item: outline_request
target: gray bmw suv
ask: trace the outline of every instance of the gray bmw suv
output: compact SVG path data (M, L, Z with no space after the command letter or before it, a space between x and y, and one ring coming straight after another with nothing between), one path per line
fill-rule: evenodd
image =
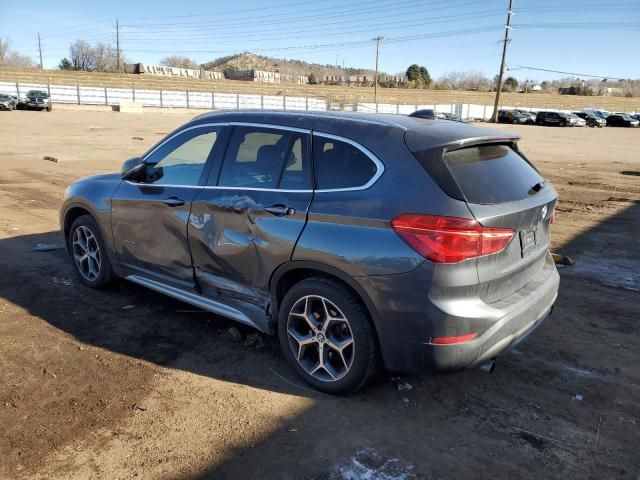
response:
M549 315L557 295L559 277L548 250L557 194L517 147L517 136L466 124L393 115L373 115L249 111L205 114L177 129L141 157L125 161L121 173L85 178L67 187L60 218L68 250L81 281L91 287L102 288L119 277L277 336L286 358L301 377L317 389L342 394L364 385L381 366L397 372L443 372L492 365L495 358L520 342Z

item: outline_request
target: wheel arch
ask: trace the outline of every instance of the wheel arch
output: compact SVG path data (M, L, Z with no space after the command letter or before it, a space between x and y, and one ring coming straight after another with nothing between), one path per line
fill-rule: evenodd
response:
M273 274L270 281L269 290L271 302L271 314L274 324L277 324L279 305L289 287L307 278L317 276L334 279L345 286L361 300L369 315L372 320L377 343L380 341L380 320L377 311L373 302L364 289L351 276L339 269L331 266L316 262L310 261L291 261L280 266Z

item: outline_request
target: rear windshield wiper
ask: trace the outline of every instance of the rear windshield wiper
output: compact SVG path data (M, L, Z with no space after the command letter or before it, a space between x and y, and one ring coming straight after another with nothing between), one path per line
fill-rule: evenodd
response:
M532 186L530 190L528 192L529 195L534 195L541 191L544 186L546 182L544 181L540 182L539 182Z

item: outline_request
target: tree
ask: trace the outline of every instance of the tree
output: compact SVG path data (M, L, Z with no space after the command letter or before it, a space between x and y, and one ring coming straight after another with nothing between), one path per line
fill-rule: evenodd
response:
M309 74L308 79L309 84L315 85L318 84L317 76L313 72Z
M516 89L518 85L518 80L511 76L504 81L505 86L509 87L510 90L514 90Z
M0 40L0 66L19 68L33 68L35 64L32 58L29 56L21 54L10 49L10 44L9 40Z
M408 67L406 71L406 75L409 81L414 81L418 80L419 77L421 77L420 71L420 67L416 64L413 64Z
M115 71L117 67L117 51L109 45L104 43L97 43L96 46L91 49L91 54L93 58L94 69L97 71Z
M425 87L429 87L432 83L432 79L426 67L421 66L420 69L420 76L422 80Z
M415 88L424 88L430 86L432 83L432 79L426 67L417 65L418 64L411 64L407 69L405 73L409 82L412 82L412 86Z
M88 42L81 40L77 40L70 45L70 59L74 70L87 71L93 71L95 68L95 61L92 49Z
M72 62L67 58L63 58L60 62L58 66L59 70L73 70L74 68Z
M180 68L193 69L199 69L200 67L195 60L184 56L177 55L173 55L164 58L160 61L161 65Z

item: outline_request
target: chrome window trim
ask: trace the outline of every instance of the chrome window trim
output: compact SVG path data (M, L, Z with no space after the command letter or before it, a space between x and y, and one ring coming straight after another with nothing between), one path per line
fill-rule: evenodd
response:
M376 166L376 173L370 178L368 182L361 186L330 189L316 189L315 193L324 193L341 192L365 190L371 187L381 177L385 170L385 166L372 152L362 145L348 138L340 136L314 131L312 136L316 136L341 141L347 143L356 148L366 155Z
M191 126L183 129L166 138L162 142L157 145L148 153L141 159L144 164L150 156L170 141L186 132L194 129L207 127L218 126L228 126L230 122L216 122L214 123L205 123Z
M218 190L234 190L257 191L273 192L292 193L313 193L314 190L307 189L303 190L279 189L268 188L250 187L213 186L203 185L192 186L188 185L162 184L149 184L133 182L129 180L125 180L125 182L131 185L149 187L161 187L201 189Z
M160 148L170 141L188 131L199 128L221 126L244 126L262 128L291 131L300 133L311 134L311 130L285 126L258 123L242 122L210 122L190 126L179 131L164 140L155 147L147 154L143 158L143 162L146 163L147 158L157 151Z
M286 126L263 123L239 122L209 122L190 126L175 133L161 142L142 158L142 162L146 163L147 158L160 148L173 139L187 131L199 128L222 126L243 126L290 131L331 139L344 142L356 148L366 155L376 166L376 173L370 178L368 182L361 186L330 189L309 189L299 190L250 187L195 185L153 184L146 184L134 182L127 180L125 182L131 185L142 185L146 187L152 186L165 188L170 187L227 190L239 190L272 192L293 193L326 193L356 191L366 190L376 183L385 171L385 167L382 161L368 149L359 143L355 141L345 137L312 130Z

